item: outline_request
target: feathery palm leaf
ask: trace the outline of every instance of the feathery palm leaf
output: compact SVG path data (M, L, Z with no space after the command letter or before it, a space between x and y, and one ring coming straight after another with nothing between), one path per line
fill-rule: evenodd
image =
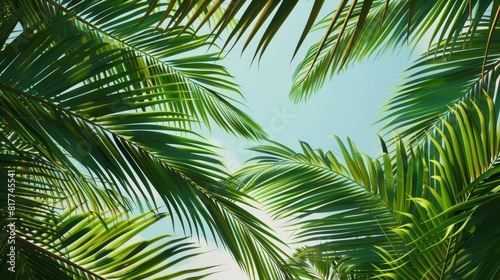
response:
M500 37L496 36L490 39L489 21L483 21L478 24L474 34L474 40L469 39L470 34L464 33L455 39L455 45L448 45L444 42L437 44L409 69L411 73L392 98L386 103L386 110L390 112L383 120L390 120L384 127L396 130L404 128L400 134L405 137L417 139L425 138L425 133L432 130L433 126L442 126L438 124L444 120L450 120L455 117L451 109L453 103L466 102L471 106L471 101L481 104L480 100L484 98L483 90L487 91L497 100L493 102L498 103L498 72L500 57ZM485 59L485 47L488 43L491 48ZM500 27L495 27L495 32L500 32Z
M499 166L500 150L498 114L490 97L485 94L482 105L474 102L470 106L463 102L451 109L455 115L454 123L442 120L442 129L436 128L439 137L428 136L427 141L406 151L401 140L397 141L392 159L386 151L376 160L361 154L350 141L348 148L337 138L345 165L330 152L314 151L306 143L302 143L302 153L298 153L277 144L255 148L263 155L256 158L259 162L243 169L238 175L246 184L244 189L268 207L269 211L279 218L294 219L291 227L296 242L304 242L308 245L300 250L296 256L312 263L329 264L341 278L349 275L401 279L467 279L495 278L499 276L498 265L498 250L487 247L477 239L485 238L489 244L498 244L498 227L488 223L498 216Z
M440 256L436 251L434 265L426 268L440 271L440 278L461 279L475 279L496 278L499 274L498 250L485 248L484 244L498 244L498 228L490 223L491 219L498 218L499 184L499 168L500 149L498 113L492 100L488 95L484 95L481 103L472 102L468 104L463 102L450 109L455 116L454 122L443 121L442 128L436 127L439 137L430 137L427 144L436 147L428 149L435 174L433 189L440 190L438 204L424 198L412 197L416 207L429 216L429 221L400 232L404 235L413 235L415 250L426 253L433 251L443 243L447 246ZM394 261L395 266L408 260L402 258ZM425 271L428 276L433 271ZM398 267L397 272L405 270ZM414 230L420 227L424 230Z
M264 135L260 127L253 122L246 114L230 103L235 100L224 92L240 94L231 77L224 68L215 63L220 59L216 53L208 54L194 55L193 51L200 50L210 45L204 41L210 36L194 36L190 30L181 33L182 27L162 30L153 26L161 15L154 12L147 21L142 21L141 15L147 11L147 3L135 3L128 1L116 6L115 1L106 1L95 3L87 1L68 1L69 3L59 4L52 1L31 1L12 1L12 6L22 8L25 2L33 6L41 3L49 7L25 11L23 19L31 26L36 26L52 17L50 11L54 9L74 17L76 28L86 32L86 36L109 43L104 48L109 51L115 50L123 55L127 52L134 56L136 61L131 61L129 65L123 65L128 72L133 67L140 70L130 79L136 82L127 88L133 94L138 94L145 88L157 94L156 98L165 97L169 91L181 100L163 108L189 115L209 126L211 119L228 132L250 138L258 138ZM80 97L84 92L66 92L73 95L71 101L88 105ZM137 109L129 104L114 104L113 109ZM94 87L109 86L113 78L109 77ZM115 67L100 74L112 76ZM22 37L13 47L23 43ZM95 77L91 83L99 82L99 77ZM59 95L61 99L68 96ZM65 89L61 87L53 91ZM46 97L54 98L54 94ZM90 90L85 87L81 90ZM179 122L185 125L189 123Z
M458 48L457 38L466 27L467 40L475 41L476 28L486 25L492 29L497 25L494 16L498 9L498 3L490 1L426 1L422 0L408 1L353 1L343 0L340 4L338 9L318 23L317 29L328 30L322 40L311 47L294 74L294 82L290 94L293 100L297 101L305 99L320 88L323 84L327 77L331 77L348 64L361 59L378 51L380 53L388 50L392 47L398 48L407 42L409 47L414 46L423 39L425 35L430 34L428 45L435 41L440 41L443 47L451 49ZM489 53L484 44L482 57L488 57Z
M300 251L300 257L314 261L330 263L338 257L338 263L334 269L340 275L354 273L358 275L373 275L374 263L383 265L383 261L372 248L373 245L378 245L392 251L392 245L396 246L396 252L404 249L402 240L390 230L399 225L402 217L396 210L405 209L404 193L394 191L397 189L393 177L392 170L384 171L379 163L360 156L355 147L350 145L353 150L351 155L344 149L349 168L344 167L332 153L315 152L305 143L301 143L304 153L296 153L278 144L255 148L264 155L257 158L260 162L243 169L239 175L246 181L245 190L264 204L268 211L280 218L296 219L292 227L295 242L309 245ZM384 177L387 173L390 177L385 180L389 186L385 189ZM386 234L392 238L392 244L387 240ZM404 183L399 181L398 187ZM403 166L402 160L399 165Z
M259 137L264 134L253 121L226 100L223 95L213 89L234 90L234 84L225 80L231 77L219 66L213 64L218 57L210 55L179 57L203 46L205 38L179 34L181 27L164 33L151 26L152 22L129 15L133 12L144 13L147 6L127 3L116 8L121 14L120 21L99 12L108 10L112 1L99 5L83 3L71 13L54 1L30 1L23 18L31 26L36 26L28 36L23 33L9 43L0 54L0 100L3 125L25 144L34 157L61 172L73 174L76 178L90 178L91 191L79 199L91 206L105 207L105 201L95 194L100 189L117 196L135 199L137 203L144 201L151 207L157 203L156 192L184 231L208 239L212 236L231 252L241 267L251 275L264 279L283 279L289 276L278 241L272 234L270 229L246 210L250 200L242 193L228 186L223 180L229 176L219 159L214 147L191 129L190 124L212 119L228 131L251 138ZM23 6L24 1L10 1L12 9ZM99 212L100 208L90 207L92 211ZM37 24L40 16L45 20Z
M292 269L294 269L299 277L298 279L323 280L330 280L339 279L339 275L337 274L331 261L321 261L309 259L305 259L298 257L294 257L291 265ZM300 249L297 249L296 255L300 256Z
M68 210L55 220L46 221L39 220L40 223L45 223L53 227L57 234L43 235L38 232L31 232L22 227L16 228L17 232L15 239L17 251L16 273L7 272L8 264L2 259L2 275L11 277L10 279L156 279L162 278L175 279L201 279L211 274L210 267L203 267L182 270L174 266L200 254L195 247L184 240L170 235L161 235L150 240L132 241L144 230L167 215L161 214L145 213L131 219L121 219L117 217L101 217L97 214L86 213L78 214ZM7 244L7 234L2 230L2 243ZM2 258L9 253L8 247L2 247Z

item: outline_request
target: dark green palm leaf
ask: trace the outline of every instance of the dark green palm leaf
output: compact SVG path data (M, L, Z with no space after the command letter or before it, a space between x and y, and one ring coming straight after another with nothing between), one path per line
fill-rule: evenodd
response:
M128 90L148 88L158 93L160 99L167 92L173 92L180 101L163 108L187 114L209 126L212 120L228 132L250 138L258 138L264 136L262 129L247 115L231 103L236 99L228 94L240 94L231 77L224 68L216 63L219 59L216 53L198 55L193 52L209 46L205 42L210 36L196 36L189 30L182 32L182 27L166 30L154 28L154 23L160 17L160 13L153 13L150 20L142 21L141 15L147 11L147 3L134 3L130 1L116 5L118 1L105 1L97 3L91 3L87 1L78 1L60 4L50 1L39 1L33 0L28 2L32 5L39 2L49 6L48 11L55 9L69 15L75 16L74 24L76 28L87 33L86 37L113 43L102 46L106 51L119 53L125 55L124 51L135 57L135 61L131 61L129 65L123 65L121 71L130 71L134 69L141 69L131 79L135 79L136 83L131 86ZM41 9L26 12L26 18L33 25L37 26L40 15L51 18L50 12ZM72 95L72 101L87 104L80 98L74 98L81 96L82 92L66 92ZM104 80L102 85L96 84L94 89L104 85L109 86L110 80ZM101 75L115 73L110 69ZM24 1L15 1L21 8ZM129 105L115 104L115 108ZM96 77L91 82L103 80ZM64 89L63 85L53 91ZM179 122L188 126L190 122ZM83 86L81 90L90 90Z

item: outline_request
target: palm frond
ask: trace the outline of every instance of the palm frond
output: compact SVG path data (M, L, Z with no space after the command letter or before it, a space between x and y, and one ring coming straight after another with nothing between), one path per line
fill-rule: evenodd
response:
M211 114L206 108L221 114L210 116L245 136L254 137L261 135L250 119L239 118L220 95L190 81L204 72L193 72L188 80L183 74L169 69L163 60L148 55L148 47L139 43L134 47L126 40L133 40L133 35L121 40L111 40L120 34L90 28L79 18L59 10L59 16L47 20L28 38L29 44L9 45L1 55L0 64L4 70L0 76L2 111L5 116L5 126L35 151L37 156L63 171L73 173L82 178L90 178L100 186L118 195L152 204L159 203L155 197L157 192L173 218L187 234L193 233L208 240L212 236L231 252L243 269L256 278L269 279L282 279L289 277L281 242L274 237L270 229L247 211L249 198L223 182L229 175L220 162L214 147L185 124L196 123ZM179 67L204 69L205 61L200 56L173 60ZM176 54L192 50L200 41L182 48L185 37L175 37L172 45L180 48L171 50ZM85 197L99 205L98 197L89 195ZM151 52L160 51L162 46L160 41ZM143 44L152 46L147 37L145 32ZM210 75L215 66L206 68ZM220 86L217 78L211 85ZM159 35L151 31L150 39ZM209 64L214 61L209 57L205 57ZM195 63L199 58L203 63ZM18 73L14 78L10 73ZM198 76L199 81L206 76Z
M331 269L341 277L349 275L399 279L428 279L498 277L498 249L490 249L486 244L498 244L498 227L488 222L498 217L498 195L500 147L498 113L490 96L485 94L483 98L484 104L462 102L449 109L456 115L452 122L442 119L442 128L436 127L435 135L427 135L426 141L406 149L401 139L396 139L392 157L384 151L378 159L372 159L360 153L351 141L347 146L337 139L343 159L336 158L333 153L314 150L306 143L302 143L302 154L276 144L254 148L262 155L255 158L258 162L241 170L237 175L245 183L244 190L264 205L268 211L277 217L291 220L294 240L306 245L297 256L307 263L331 264ZM312 271L307 264L302 271ZM477 242L483 237L488 243Z
M196 27L197 30L201 29L206 23L213 23L210 29L212 33L219 37L226 28L232 24L231 30L228 37L224 40L226 46L233 40L235 44L244 37L245 32L249 32L242 49L246 49L250 42L255 39L258 31L263 30L262 36L258 40L258 44L254 56L262 55L276 34L295 8L298 1L288 1L286 2L277 0L265 1L254 0L249 2L233 0L228 3L223 5L223 1L198 1L186 2L170 1L166 8L161 8L162 1L151 1L151 9L155 8L164 10L165 15L162 20L173 26L184 24L190 27L195 21L195 17L199 16L201 20ZM315 0L314 4L311 8L311 13L304 27L301 38L298 43L297 48L299 48L317 17L324 3L324 0ZM216 13L217 10L222 13Z
M500 55L497 51L500 43L498 36L490 38L489 21L479 22L472 41L469 33L463 33L457 38L454 45L448 45L444 42L436 45L427 53L423 55L417 63L407 70L411 73L395 94L385 105L386 109L389 113L382 121L390 120L384 127L386 131L390 130L401 130L401 135L416 142L426 137L426 133L432 131L433 127L441 127L443 120L451 121L455 116L452 111L453 105L464 101L471 106L472 101L481 106L485 103L483 90L485 90L495 98L494 102L498 103L498 72ZM485 45L489 43L492 48L485 58ZM494 29L499 32L499 26Z
M189 115L209 127L212 121L228 132L250 138L259 138L265 135L261 128L246 114L233 104L237 99L229 95L242 96L231 76L223 67L216 63L220 58L218 53L194 54L210 45L205 41L211 36L205 35L195 36L191 29L182 31L182 27L171 29L154 28L154 24L161 16L159 12L152 13L149 20L143 21L141 16L148 8L145 2L128 1L117 6L113 1L94 3L87 1L71 1L61 4L51 1L29 0L30 5L40 2L49 7L26 12L23 17L32 25L37 26L53 17L50 11L55 10L60 13L73 16L76 29L85 32L89 40L100 40L108 44L104 47L108 52L114 51L135 56L135 61L130 61L128 65L123 65L120 71L130 71L134 68L140 70L131 78L137 81L127 89L139 91L145 88L158 94L157 98L165 97L167 91L178 97L179 102L169 106L163 103L164 108ZM71 101L89 104L80 98L83 93L71 91L63 84L46 97L53 98L55 94L68 101L68 95L72 95ZM101 84L96 84L94 88L109 86L110 80L95 78L86 83L103 80ZM117 73L110 70L100 74L107 77ZM25 1L14 1L21 9ZM187 126L194 122L178 122ZM66 90L66 96L57 91ZM115 104L115 108L121 106L123 104ZM83 86L82 90L90 90Z
M86 211L94 210L99 211L110 211L114 213L124 210L128 211L132 209L132 203L113 188L107 188L101 183L79 172L73 173L63 167L43 158L37 148L14 132L10 130L3 122L2 130L0 146L0 167L6 170L13 170L17 172L18 198L19 204L26 208L27 213L39 207L57 208L62 209L69 208L80 208ZM30 202L36 202L35 206Z
M499 129L498 114L492 99L486 93L483 97L484 107L474 102L469 105L464 102L451 108L455 118L453 123L443 120L442 129L437 128L439 137L429 136L427 144L435 147L427 149L434 171L432 187L436 202L418 197L410 198L422 214L430 217L423 223L418 223L416 227L406 227L401 229L402 236L411 236L412 253L407 256L391 260L398 275L409 275L410 271L400 274L405 269L399 266L415 257L423 264L425 259L431 262L426 266L419 267L420 274L426 273L426 277L482 279L486 277L495 278L500 274L498 270L498 249L488 250L484 244L498 244L498 228L489 222L498 216L498 196L500 145L498 134Z
M373 275L374 269L373 264L382 264L383 260L378 257L372 246L377 245L393 250L392 245L396 246L395 251L404 250L403 243L392 230L404 221L404 216L397 212L406 208L405 191L395 191L404 186L404 179L393 174L391 169L384 171L379 163L359 154L354 145L349 143L351 151L341 144L347 164L347 168L330 152L315 151L305 143L301 143L303 152L298 154L276 143L271 146L262 146L255 149L264 155L256 158L259 162L242 170L238 175L246 184L244 190L261 202L267 210L278 218L293 219L294 223L290 227L294 232L294 242L309 245L300 251L300 258L321 263L330 263L335 259L339 262L332 268L339 276L354 273L358 275ZM389 242L386 235L390 236L393 243ZM401 180L395 183L395 177ZM402 159L399 163L403 167Z
M300 257L300 250L299 248L296 253L299 257L294 257L291 262L291 267L296 270L297 274L300 277L297 279L320 280L331 280L338 279L339 276L336 272L334 268L334 263L330 261L321 261L310 259L304 259ZM345 277L340 279L347 278Z
M311 46L306 55L297 68L294 77L294 81L290 94L291 98L295 101L304 100L321 87L328 77L330 78L345 66L372 54L376 52L381 53L393 48L401 49L402 45L414 46L423 39L425 35L430 33L429 45L436 40L442 43L443 47L453 49L457 47L456 39L466 27L467 40L474 40L476 30L481 22L486 22L491 28L495 26L494 21L489 16L490 9L496 10L499 4L494 4L492 9L490 1L354 1L349 5L349 1L342 1L335 13L331 13L318 23L316 29L327 30L321 41ZM440 28L433 28L436 23ZM483 59L486 54L483 49Z
M21 225L23 221L18 221L17 235L15 237L16 273L7 272L8 264L2 259L2 269L3 275L12 276L16 279L48 279L52 277L56 279L146 279L162 278L177 279L201 279L213 273L210 267L200 267L182 270L174 265L193 259L200 254L199 249L186 242L184 238L179 238L169 235L162 235L149 240L133 241L143 231L167 215L161 214L145 213L131 219L125 219L118 217L108 217L97 214L86 213L78 214L68 210L61 215L56 222L49 221L59 234L46 236L25 230ZM2 246L2 256L6 256L9 251L8 247ZM7 235L2 234L2 243L7 244Z

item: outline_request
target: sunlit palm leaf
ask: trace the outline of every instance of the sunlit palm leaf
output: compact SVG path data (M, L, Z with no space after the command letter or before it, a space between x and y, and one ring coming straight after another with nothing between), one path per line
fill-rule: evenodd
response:
M439 126L443 120L452 120L455 116L450 109L452 105L462 101L468 103L472 100L477 102L484 98L483 89L488 91L498 102L498 73L500 54L497 50L500 46L500 37L489 38L488 21L479 25L471 42L469 34L463 34L456 39L456 44L452 46L447 46L443 43L435 46L427 53L409 70L412 74L407 77L405 82L390 100L386 103L386 110L390 112L384 119L390 120L384 128L394 130L401 130L401 135L405 137L411 137L415 140L425 138L425 133L432 130L433 126ZM485 46L489 40L493 47L486 59L486 64L483 69ZM496 30L500 32L498 26Z
M406 151L401 140L396 140L393 156L383 152L379 159L371 159L361 154L350 141L348 149L342 142L338 141L345 165L330 152L315 151L302 142L302 153L297 153L278 144L255 148L263 155L256 158L259 162L243 169L238 175L246 184L244 189L266 206L268 211L280 218L286 218L294 221L291 227L295 241L308 244L296 256L306 261L322 264L328 263L340 277L350 275L400 279L422 279L465 278L474 276L474 279L498 277L498 250L487 248L489 244L498 244L498 227L488 222L498 217L500 141L498 137L499 123L494 103L488 95L483 95L481 103L461 103L450 109L455 116L454 122L442 121L442 127L437 126L435 135L428 135L426 140ZM312 271L308 264L303 270ZM478 242L483 237L488 243Z
M6 126L1 126L3 132L0 136L1 142L0 149L1 153L0 166L6 170L16 170L18 186L25 189L22 191L17 190L18 195L17 200L21 207L26 207L28 214L31 209L42 207L57 207L61 209L68 207L75 208L81 208L87 211L91 209L98 211L108 210L113 212L132 209L130 201L126 198L117 193L116 189L103 187L95 180L79 172L70 172L65 168L50 161L43 158L44 150L39 150L28 141L24 141L22 136L20 137ZM27 202L33 200L38 200L39 205L35 207ZM9 124L12 124L12 116L8 115L5 119L9 119ZM23 202L24 198L28 201Z
M278 145L258 147L256 150L263 153L259 163L245 168L240 175L248 183L245 188L249 194L256 197L271 213L281 218L298 219L290 226L294 231L294 241L309 245L300 251L299 257L321 263L330 263L334 260L338 261L332 269L341 276L353 273L360 275L373 275L374 271L373 263L383 265L382 261L373 249L372 245L378 245L393 251L392 246L396 246L395 251L404 250L403 243L392 230L406 219L398 211L406 208L405 191L396 191L396 186L404 185L404 180L394 183L392 170L384 171L379 163L361 155L351 143L351 152L344 150L348 168L344 167L331 152L313 151L306 143L302 143L303 153L297 153ZM392 244L388 241L386 234L392 238ZM383 181L386 175L390 177ZM403 162L398 163L403 167Z
M221 35L223 30L234 24L227 39L225 39L226 45L230 43L232 39L236 42L243 38L246 31L248 31L247 39L244 44L244 49L255 38L256 33L260 30L264 30L262 35L259 39L257 48L255 52L255 56L264 52L284 22L295 8L298 1L282 1L278 0L264 1L253 0L248 2L236 0L228 1L223 1L219 0L215 1L206 0L204 1L169 1L167 7L163 9L159 6L163 3L165 6L165 1L151 1L151 9L156 8L164 11L165 15L162 21L166 20L169 25L180 25L184 23L189 26L195 22L195 16L201 15L201 21L197 24L196 29L200 29L207 23L215 23L211 27L212 32L217 36ZM302 37L297 46L299 46L310 29L324 3L324 0L316 0L311 10L311 14L307 22L302 33ZM222 14L215 12L217 11L222 12ZM233 23L237 20L236 24Z
M339 279L339 275L337 274L331 261L321 261L309 259L304 259L297 257L293 259L292 268L296 270L299 277L299 279L318 280L332 280ZM300 248L297 253L300 257Z
M77 17L62 15L45 22L23 42L11 43L2 54L1 64L5 70L0 77L4 111L10 120L5 124L25 142L36 150L38 156L65 171L92 178L113 192L150 204L157 203L156 192L187 234L194 233L208 240L212 236L232 253L237 261L250 275L264 279L281 279L289 277L279 242L262 222L247 212L248 201L242 193L227 186L222 182L228 175L212 146L190 129L189 124L204 119L209 115L227 128L249 137L261 135L259 128L251 121L232 109L220 94L194 83L190 79L204 81L213 87L222 87L224 80L205 80L218 66L207 66L208 73L203 73L205 60L210 64L215 61L209 56L170 60L180 68L196 68L187 81L181 72L171 71L162 60L150 55L148 46L127 44L127 40L112 40L120 34L98 36L97 31ZM179 45L172 55L192 50L200 42L193 38L193 45L185 44L184 37L173 37L172 46ZM221 115L215 115L197 108L206 107ZM88 195L88 199L99 205L99 198ZM159 51L162 47L159 42L151 52ZM162 35L150 30L151 38ZM8 73L18 73L15 79Z
M398 259L390 259L395 268L393 272L400 276L415 274L415 271L409 271L407 266L399 266L415 258L421 263L429 262L427 266L416 267L418 274L428 277L471 279L497 278L500 273L498 269L498 249L489 250L490 245L498 244L498 227L489 221L498 218L499 182L500 167L498 163L500 156L500 147L498 114L491 98L486 94L479 102L468 105L463 102L450 109L455 116L454 122L442 121L442 128L436 137L429 137L428 144L435 147L428 149L434 170L434 200L413 196L411 199L422 214L428 216L428 220L415 226L401 227L399 232L402 236L414 240L410 243L411 253Z
M347 64L352 63L376 52L380 53L394 48L401 49L401 45L407 44L411 48L423 39L425 35L430 34L428 45L435 40L442 42L445 48L457 48L456 38L467 27L468 40L474 40L476 30L482 21L487 26L491 27L495 23L490 16L492 10L496 13L498 2L491 7L492 1L380 1L342 1L337 11L324 18L318 25L318 29L327 30L323 40L312 46L298 67L294 75L294 84L290 93L293 100L297 101L305 99L320 88L328 77L332 77ZM482 49L484 58L486 54L485 44Z
M88 213L79 214L66 211L56 222L52 221L52 225L59 233L46 236L19 228L16 238L16 252L18 256L16 263L17 275L6 270L8 266L5 261L1 261L3 275L12 276L16 279L144 279L154 279L161 277L171 279L201 279L215 271L210 271L210 267L199 267L192 269L181 269L175 265L191 259L200 254L198 250L182 238L178 238L168 235L161 235L150 240L132 241L145 229L166 216L162 214L145 213L132 219L124 219L104 217ZM5 256L9 252L4 249L1 256ZM2 236L4 242L7 236Z

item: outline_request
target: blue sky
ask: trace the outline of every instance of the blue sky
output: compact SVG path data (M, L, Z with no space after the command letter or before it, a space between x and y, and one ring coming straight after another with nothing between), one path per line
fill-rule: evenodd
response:
M378 58L371 58L347 67L344 71L335 76L331 81L327 81L321 90L306 101L295 104L287 97L292 84L292 76L297 65L311 44L321 39L322 33L312 34L303 45L299 53L293 61L291 60L294 49L309 13L312 2L301 1L291 18L285 24L259 62L252 63L255 41L241 56L241 43L233 48L222 62L240 85L245 98L246 112L260 124L273 140L298 150L299 140L308 142L312 147L336 151L336 144L331 136L336 135L343 139L350 137L358 146L361 151L375 157L380 150L376 134L383 124L373 124L383 116L381 106L404 76L401 72L408 67L411 60L409 53L399 53L389 52ZM205 134L213 141L226 149L223 153L230 169L235 169L253 155L247 149L256 143L236 138L214 129L211 135ZM338 1L329 0L324 6L336 7Z

